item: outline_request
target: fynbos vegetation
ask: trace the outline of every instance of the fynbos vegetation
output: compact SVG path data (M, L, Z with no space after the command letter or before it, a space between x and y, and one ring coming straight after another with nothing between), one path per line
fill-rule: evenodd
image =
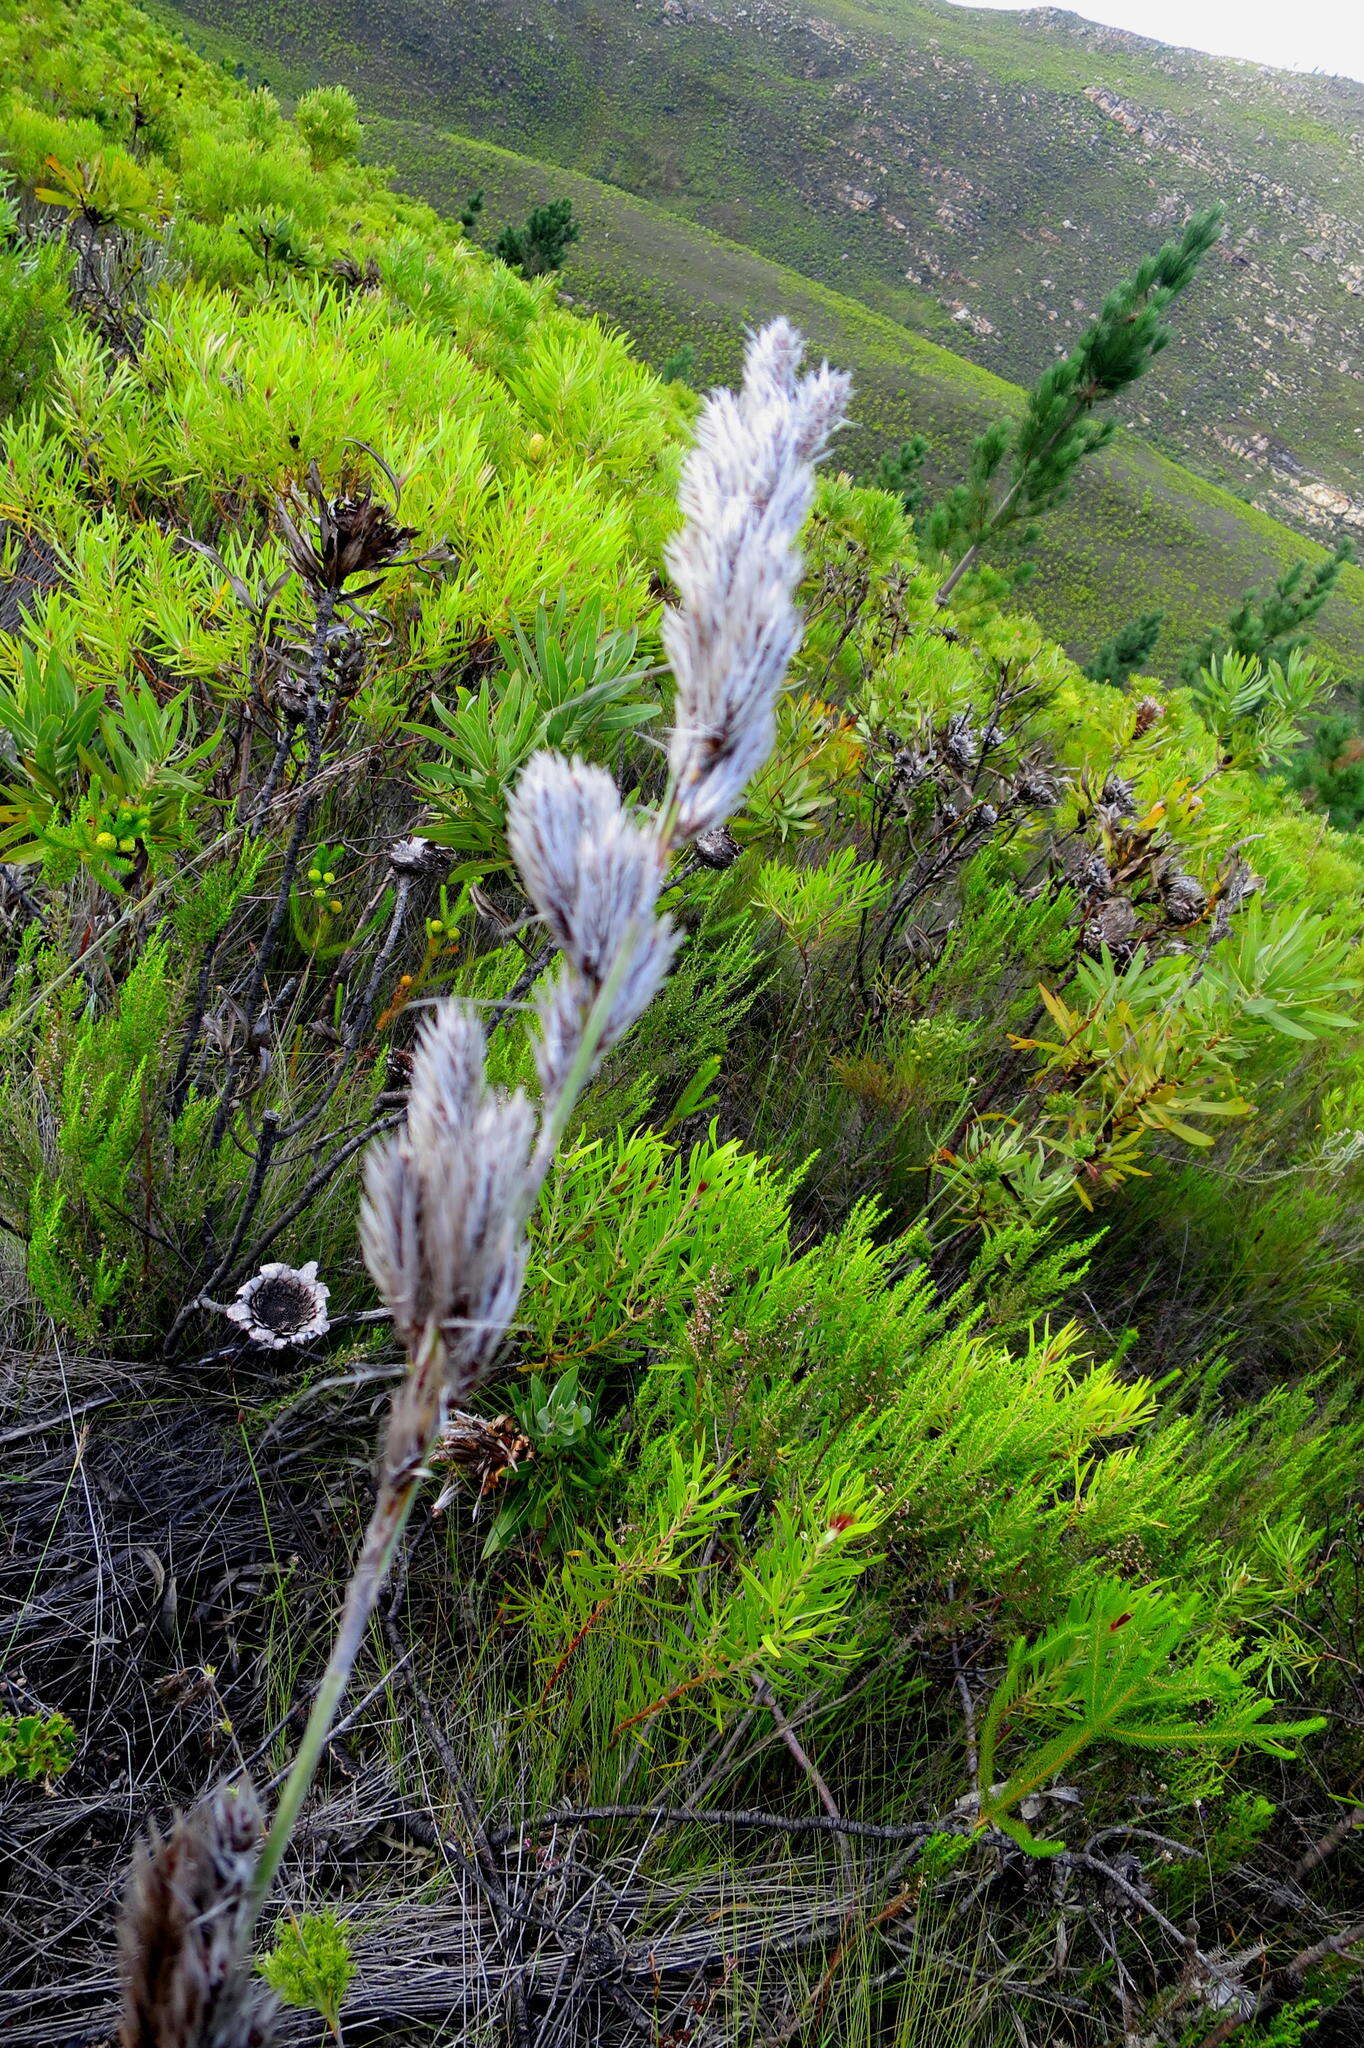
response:
M1345 561L1279 572L1162 666L1155 619L1112 608L1101 653L1083 670L1022 611L996 545L1054 506L1103 433L1093 411L1142 372L1219 224L1203 215L1136 272L944 499L926 491L913 421L866 486L843 459L858 392L781 318L749 333L735 385L701 397L555 296L574 221L566 203L475 248L482 194L451 194L464 229L388 188L345 91L316 88L294 115L118 0L39 0L0 28L0 272L0 1188L5 1318L0 1817L7 1839L5 2041L208 2048L316 2043L661 2044L1347 2043L1359 2033L1360 1530L1364 872L1342 679L1311 638Z

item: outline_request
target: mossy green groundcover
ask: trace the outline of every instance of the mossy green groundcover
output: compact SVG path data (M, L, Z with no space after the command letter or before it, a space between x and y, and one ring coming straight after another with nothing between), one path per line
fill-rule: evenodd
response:
M675 863L667 892L685 939L669 982L584 1095L535 1212L526 1285L508 1345L448 1431L258 1937L263 1970L287 1999L277 2038L407 2041L1278 2042L1357 2039L1360 1349L1364 1092L1357 1025L1364 850L1286 789L1280 769L1330 679L1306 657L1103 687L977 579L944 611L897 499L854 482L834 450L805 533L804 642L779 707L777 744L727 838ZM372 1491L376 1433L403 1360L358 1252L358 1172L368 1143L401 1121L419 1020L448 993L483 1006L495 1080L535 1087L522 1013L548 963L507 849L506 793L545 745L606 765L633 801L657 801L672 693L659 635L694 395L384 181L344 94L306 96L293 118L118 0L40 0L4 15L0 680L0 1176L5 1334L4 1823L14 1838L5 2040L110 2039L120 1998L114 1920L137 1839L246 1773L269 1808L317 1684Z

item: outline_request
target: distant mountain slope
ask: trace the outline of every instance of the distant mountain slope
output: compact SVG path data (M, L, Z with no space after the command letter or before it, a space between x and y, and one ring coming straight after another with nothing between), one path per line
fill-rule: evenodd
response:
M958 473L964 448L983 424L1020 400L1017 388L865 306L616 188L426 123L376 117L358 79L370 154L395 165L400 181L445 211L458 211L470 191L483 186L491 228L555 194L569 195L585 229L565 271L564 292L623 327L656 366L685 341L695 346L697 382L729 379L739 364L744 326L774 311L788 312L831 358L853 369L857 386L855 425L839 444L843 462L865 475L879 452L912 428L930 438L929 474L936 482ZM1229 609L1238 595L1317 546L1126 434L1083 478L1071 503L1049 518L1026 601L1048 630L1083 656L1138 611L1162 608L1168 615L1160 652L1166 656ZM344 67L270 58L245 38L188 21L188 7L161 5L155 10L226 61L241 61L289 94L322 77L347 75ZM1364 666L1364 570L1351 569L1320 623L1323 637L1350 669Z
M371 106L398 118L422 118L597 177L710 227L905 322L1017 382L1074 335L1117 275L1184 213L1216 196L1228 204L1231 231L1183 318L1180 338L1137 399L1133 419L1172 453L1310 532L1364 531L1364 84L1270 71L1170 49L1051 10L1018 16L964 11L932 0L648 0L330 0L189 0L183 11L356 88Z

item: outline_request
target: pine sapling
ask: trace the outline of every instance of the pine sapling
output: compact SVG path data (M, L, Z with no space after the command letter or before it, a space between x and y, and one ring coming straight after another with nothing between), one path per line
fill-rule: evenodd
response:
M874 479L877 487L898 497L907 518L914 519L922 507L925 489L923 471L929 444L924 436L915 434L881 456Z
M1185 655L1180 668L1181 680L1192 684L1203 670L1228 653L1265 666L1277 662L1284 665L1293 654L1307 649L1308 636L1305 630L1317 616L1335 588L1345 567L1356 559L1352 541L1343 537L1330 557L1310 569L1304 558L1294 563L1266 588L1249 589L1225 626L1211 632Z
M1105 301L1098 316L1073 351L1046 371L1030 392L1019 423L997 422L978 438L972 452L967 480L932 509L924 528L929 543L945 553L961 552L937 591L937 603L945 605L964 576L975 567L985 547L1013 528L1062 503L1081 463L1113 438L1114 422L1094 420L1094 412L1137 381L1172 337L1163 315L1175 297L1186 289L1221 232L1222 208L1212 208L1191 218L1180 237L1146 259Z
M1157 610L1131 619L1109 640L1102 645L1083 671L1090 680L1120 688L1125 687L1133 674L1144 670L1154 652L1165 617L1164 611Z
M561 199L533 209L524 227L507 226L500 233L494 245L494 255L530 279L560 269L569 247L581 238L581 227L573 216L571 200Z

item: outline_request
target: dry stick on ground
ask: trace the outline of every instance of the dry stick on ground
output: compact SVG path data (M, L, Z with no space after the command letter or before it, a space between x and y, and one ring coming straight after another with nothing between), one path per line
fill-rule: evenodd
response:
M848 1838L899 1844L916 1843L942 1830L939 1822L884 1824L863 1822L830 1815L782 1816L760 1808L714 1808L642 1803L557 1809L530 1817L519 1830L496 1830L488 1838L495 1845L510 1838L511 1833L615 1821L643 1821L673 1826L694 1825L748 1828L791 1835L808 1834L844 1835Z
M1356 1806L1305 1852L1292 1872L1294 1882L1299 1881L1328 1858L1348 1837L1350 1833L1364 1824L1364 1806Z
M1194 1939L1175 1925L1145 1894L1114 1866L1086 1851L1062 1850L1053 1860L1054 1867L1086 1869L1100 1876L1131 1904L1161 1927L1185 1955L1210 1977L1235 1990L1241 1989L1236 1973L1201 1950Z
M760 1705L767 1709L786 1749L808 1779L828 1817L835 1821L842 1821L842 1815L824 1778L798 1739L764 1673L758 1672L752 1680L755 1697ZM836 1842L850 1898L856 1891L855 1873L851 1847L846 1833L838 1833Z

